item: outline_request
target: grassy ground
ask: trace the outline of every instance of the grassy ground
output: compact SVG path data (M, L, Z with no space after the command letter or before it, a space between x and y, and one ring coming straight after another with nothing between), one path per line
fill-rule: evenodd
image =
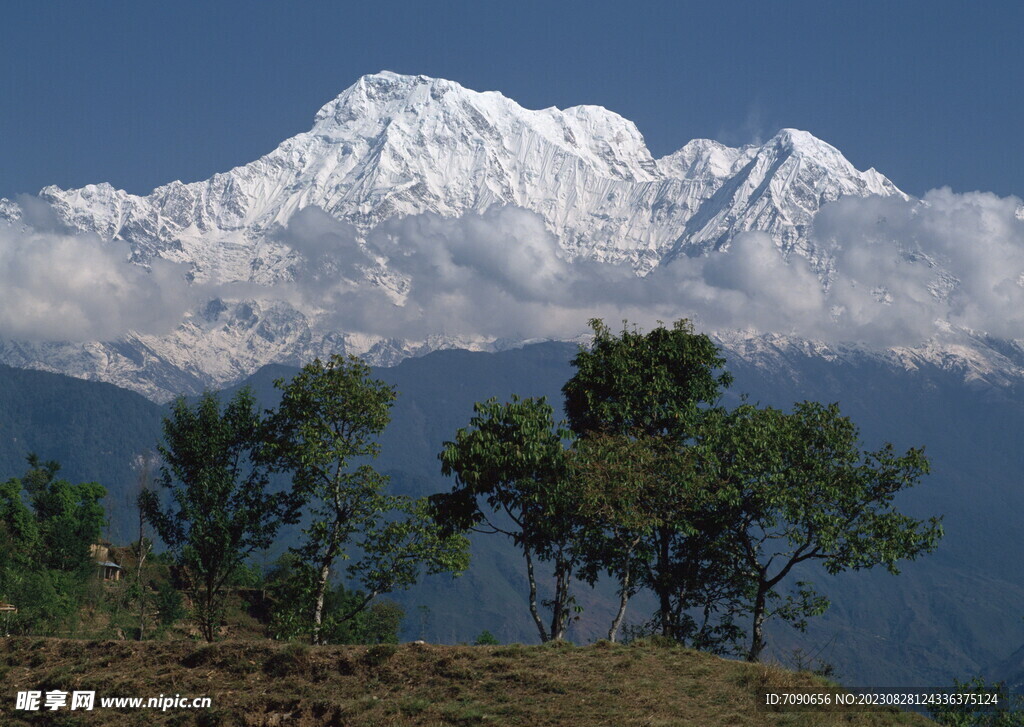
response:
M811 675L726 660L678 647L596 644L588 647L515 645L487 647L423 645L310 647L261 641L227 641L208 646L178 641L161 642L85 641L23 637L0 640L0 725L15 727L22 725L90 726L95 725L215 725L255 727L308 727L324 725L378 727L393 725L452 726L484 725L515 726L630 727L785 725L797 726L930 724L918 716L892 712L824 713L769 712L758 706L760 690L823 686L824 682ZM96 690L97 706L93 712L30 712L14 710L17 691L32 690ZM99 697L175 695L212 697L211 710L100 709Z

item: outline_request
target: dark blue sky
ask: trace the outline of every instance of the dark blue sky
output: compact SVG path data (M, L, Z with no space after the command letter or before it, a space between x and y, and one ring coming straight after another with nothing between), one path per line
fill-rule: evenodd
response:
M10 3L4 7L0 44L0 197L35 191L49 183L67 187L105 180L139 194L174 179L193 181L254 159L287 137L308 128L317 109L361 75L383 69L449 78L476 90L498 90L529 108L599 103L635 121L655 156L669 153L696 136L737 144L753 141L786 126L805 129L838 147L859 169L874 166L911 194L947 184L959 192L977 189L1024 195L1024 2L660 2L382 2L133 2Z

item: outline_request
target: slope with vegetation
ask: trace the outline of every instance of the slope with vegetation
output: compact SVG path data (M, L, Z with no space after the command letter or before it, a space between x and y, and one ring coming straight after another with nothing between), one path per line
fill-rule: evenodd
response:
M738 378L724 400L735 406L731 391L752 391L772 405L785 407L801 397L843 401L843 411L864 425L866 441L927 442L935 473L921 490L899 501L915 517L945 512L948 535L940 549L896 578L860 572L831 578L822 573L810 574L834 604L827 614L809 621L807 635L769 627L774 659L798 645L832 663L844 682L860 684L947 684L1001 658L1023 637L1014 614L1023 592L1014 581L1024 582L1019 561L1004 544L1015 540L1016 528L1006 517L1018 501L1007 474L1019 470L1020 451L1012 443L1021 421L1019 404L1012 392L988 392L984 397L965 389L953 374L925 370L912 376L846 365L829 368L795 359L788 364L802 373L801 383L729 361ZM494 395L506 401L512 393L557 398L560 385L574 373L568 362L575 348L562 344L544 344L500 354L443 351L372 373L400 391L391 425L383 432L379 471L391 476L393 492L421 496L445 487L435 457L444 440L467 421L473 403ZM135 476L126 466L123 479L83 475L80 464L84 456L111 466L130 440L145 440L144 449L156 442L161 409L111 386L45 374L0 369L0 393L8 397L0 411L0 427L13 436L0 444L17 443L4 475L23 472L25 450L19 448L29 435L43 457L54 457L56 444L69 451L62 471L74 482L96 478L111 492L103 503L121 533L112 538L122 543L135 538L135 517L116 507L135 491ZM497 538L474 537L472 565L464 578L432 577L397 598L406 611L403 637L453 642L471 640L485 628L505 642L529 639L536 631L527 607L520 556ZM592 591L586 585L574 593L585 610L569 625L568 637L582 642L606 634L615 612L614 590ZM80 635L131 635L135 620L122 604L100 605L80 623ZM272 379L294 375L295 370L277 366L251 380L263 406L274 406ZM151 433L143 437L135 412L127 408L135 399L146 405ZM653 612L654 604L642 599L630 602L626 623ZM250 631L230 629L228 633L266 635L266 624L258 623ZM119 448L97 457L97 437ZM162 576L153 578L151 596L168 583ZM265 566L276 558L280 550L256 559ZM159 629L151 609L146 633ZM89 418L62 417L61 403L67 413L82 412ZM180 633L181 621L170 632Z
M699 725L703 727L749 727L774 725L796 727L928 725L921 716L891 710L842 714L769 711L760 705L762 691L796 689L831 690L827 683L811 674L788 672L775 667L730 661L680 647L598 644L579 648L566 644L526 647L519 645L485 647L420 645L338 646L311 647L260 642L223 642L199 648L183 642L87 642L14 638L0 641L0 665L5 693L38 687L94 691L100 696L153 696L176 693L186 697L211 696L211 710L94 710L91 714L3 712L11 727L38 725L145 727L188 725L247 727L399 726L460 727L483 725L519 727Z

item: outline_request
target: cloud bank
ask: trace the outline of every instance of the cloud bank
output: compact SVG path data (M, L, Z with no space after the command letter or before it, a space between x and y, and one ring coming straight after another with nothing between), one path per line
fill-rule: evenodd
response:
M94 235L69 233L44 224L41 229L0 228L0 336L29 341L80 341L113 340L130 331L159 334L167 332L179 323L196 296L184 278L184 266L156 259L148 270L128 262L130 251L125 243L104 241Z
M811 238L816 266L797 254L786 260L768 235L752 231L738 235L726 250L699 257L680 257L639 279L627 266L566 259L557 241L537 214L516 208L498 208L457 218L422 215L390 220L373 231L359 254L381 260L404 281L401 305L389 300L381 289L351 283L325 287L297 281L315 303L330 311L331 326L417 340L428 334L503 337L571 337L581 332L588 317L646 323L689 316L706 330L745 329L760 333L775 332L835 342L852 341L883 345L915 345L951 325L1007 338L1024 338L1024 226L1020 199L984 193L955 194L943 188L911 202L893 198L847 198L825 206L817 216ZM353 231L349 240L331 249L351 250L359 247ZM309 219L300 225L309 233Z
M272 233L273 239L294 251L293 280L272 287L244 286L246 295L320 310L323 329L417 340L436 335L476 338L569 338L584 332L587 318L628 319L644 326L688 316L703 330L741 329L888 346L917 344L951 325L1007 338L1024 338L1024 228L1020 199L984 193L957 194L942 188L918 200L846 198L821 208L811 233L814 265L796 253L786 260L768 235L754 231L737 235L727 249L699 257L680 257L639 279L628 266L568 259L540 216L519 208L495 208L453 219L427 214L387 220L361 241L354 227L312 207L301 211ZM167 330L210 292L185 286L180 267L158 261L148 271L127 263L128 251L123 245L52 229L0 233L0 336L37 339L108 340L130 330L158 333Z

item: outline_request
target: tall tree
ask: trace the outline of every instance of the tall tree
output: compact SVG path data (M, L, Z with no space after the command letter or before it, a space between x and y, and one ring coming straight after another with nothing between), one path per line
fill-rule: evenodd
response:
M263 423L250 390L242 389L223 408L216 394L206 392L194 406L182 397L175 401L163 425L163 443L157 448L163 460L159 482L169 493L169 504L162 506L156 491L146 489L140 494L139 507L184 571L200 631L207 641L214 640L220 624L227 581L253 552L270 546L281 524L296 518L295 506L286 493L269 493L267 467L262 463Z
M397 395L391 386L370 377L370 368L356 357L333 356L325 362L318 359L304 367L291 381L278 380L275 384L283 392L278 409L271 418L270 453L278 469L292 471L295 498L309 504L310 525L305 529L306 541L296 552L307 567L311 640L315 644L323 643L324 609L334 564L339 558L351 561L347 573L362 586L363 598L337 617L341 622L355 617L378 595L413 584L423 568L430 573L462 570L466 564L466 540L457 534L444 537L429 516L424 503L386 493L387 478L367 463L381 451L377 438L390 421L390 408Z
M801 629L809 616L821 614L829 603L808 582L797 581L794 588L784 592L783 585L801 563L817 561L831 574L880 566L898 574L897 562L933 551L942 535L940 518L914 519L898 511L893 502L896 494L917 484L930 467L922 449L912 449L899 456L890 443L875 451L863 451L856 426L840 413L838 406L802 401L788 414L775 409L743 405L731 412L714 412L706 422L700 455L708 470L708 477L732 504L727 548L740 559L749 584L745 609L752 621L747 660L757 661L765 647L764 622L776 616Z
M28 494L38 526L43 562L51 569L63 571L91 570L90 545L96 542L106 522L105 514L101 501L106 495L106 489L94 482L74 484L56 476L61 466L53 461L42 462L32 453L27 457L30 468L22 479L22 486Z
M636 466L628 464L630 448L638 456L659 452L661 481L657 489L658 517L641 531L629 530L642 538L634 549L638 581L654 590L659 602L658 619L662 634L676 639L693 634L693 629L681 620L689 608L698 605L707 607L706 568L721 569L715 542L719 532L715 504L702 496L698 472L686 454L708 410L716 405L723 389L731 384L732 376L721 369L725 362L714 343L706 335L696 334L688 320L677 320L670 329L660 325L646 334L625 324L617 336L600 319L590 321L595 336L589 348L582 348L572 362L577 371L562 388L569 425L580 440L609 436L604 466L606 473L613 474L616 447L626 457L626 467L635 473L619 472L619 476L635 477ZM620 501L619 516L626 516L632 505Z
M144 640L147 624L147 610L149 595L144 576L146 561L152 550L152 542L146 535L146 519L140 505L144 493L150 489L153 483L154 472L158 462L157 454L151 451L137 456L134 465L136 477L136 486L134 495L128 494L129 504L137 510L137 532L138 538L133 548L136 561L130 589L138 610L138 630L137 637L139 641Z
M745 584L738 576L737 561L724 546L729 507L721 492L709 487L701 472L696 447L680 447L667 437L610 435L597 433L577 441L570 455L582 514L588 520L583 543L581 576L593 585L603 570L613 576L619 583L619 609L609 631L609 639L614 642L629 600L641 588L650 588L663 599L657 615L661 634L704 650L730 651L742 633L736 623L737 611L732 606Z
M563 441L570 435L567 430L554 427L552 407L543 399L520 399L514 396L507 404L493 399L475 405L469 428L457 430L454 441L446 442L440 456L443 474L457 478L454 490L430 498L448 527L507 535L522 553L526 562L530 612L542 641L562 639L572 618L573 601L571 586L579 555L578 544L582 527ZM551 608L548 624L539 613L535 559L553 563L554 594L542 604Z

